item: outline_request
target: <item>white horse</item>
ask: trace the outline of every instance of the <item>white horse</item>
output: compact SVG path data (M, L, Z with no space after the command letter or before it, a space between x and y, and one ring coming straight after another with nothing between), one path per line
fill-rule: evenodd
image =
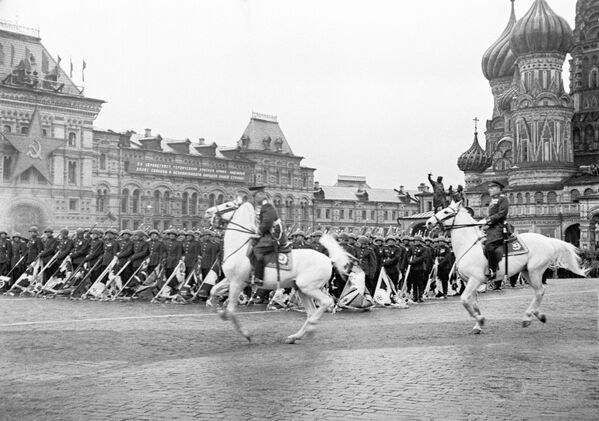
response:
M450 206L440 211L426 221L426 225L429 229L438 224L450 232L453 249L456 259L456 269L461 278L468 283L461 297L462 303L471 316L477 320L473 329L473 333L480 333L484 325L485 319L481 314L476 298L477 289L481 283L485 281L488 268L488 262L484 255L482 242L483 234L478 223L460 203L451 202ZM546 315L539 310L545 289L542 283L543 273L550 267L565 268L576 274L583 276L587 275L588 269L581 267L581 260L576 247L566 242L534 233L525 233L517 235L519 239L528 249L528 253L509 257L508 277L521 272L534 290L534 296L524 315L522 323L523 327L528 327L531 323L533 314L542 322L546 323ZM497 277L503 277L505 269L503 257L500 263Z
M317 323L325 311L334 304L333 299L321 290L332 275L332 263L342 275L346 276L350 261L348 255L330 235L324 234L320 241L327 249L329 256L310 249L298 249L292 251L292 270L288 271L281 270L279 283L276 268L265 268L263 288L273 290L280 288L296 287L306 310L307 318L300 330L286 339L286 343L293 343L308 334L312 334ZM224 320L230 319L238 332L250 341L250 335L240 324L235 313L238 302L237 298L244 288L248 285L251 273L251 264L247 254L250 241L257 232L255 210L251 203L239 199L206 209L206 216L213 219L216 215L228 223L225 231L222 269L230 284L228 305L220 314Z

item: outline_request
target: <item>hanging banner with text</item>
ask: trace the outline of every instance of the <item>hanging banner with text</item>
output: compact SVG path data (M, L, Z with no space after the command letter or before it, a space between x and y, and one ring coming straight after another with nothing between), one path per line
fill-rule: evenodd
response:
M129 163L127 172L134 174L143 174L170 177L195 178L229 181L240 182L246 182L246 173L243 171L232 170L228 169L208 168L193 164L169 163L163 163L138 160L134 160Z

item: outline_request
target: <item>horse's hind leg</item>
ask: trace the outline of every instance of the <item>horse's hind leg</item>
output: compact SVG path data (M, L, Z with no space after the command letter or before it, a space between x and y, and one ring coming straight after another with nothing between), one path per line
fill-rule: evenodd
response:
M305 321L299 331L294 334L287 337L285 343L292 344L296 342L296 340L302 339L305 335L309 320L313 315L316 311L316 308L313 299L302 292L298 289L298 294L300 297L304 307L306 311L307 316Z
M534 289L534 295L532 300L526 311L522 321L522 326L526 327L530 326L533 315L538 318L541 322L546 323L546 317L544 313L540 313L539 308L544 295L545 289L542 283L542 271L530 271L523 275L528 278L530 286Z
M482 315L476 301L476 291L480 284L479 280L472 278L470 278L466 286L464 291L461 296L461 300L463 305L468 312L476 321L476 323L472 330L472 332L477 334L481 333L483 327L485 322L485 318Z
M238 302L239 296L245 286L244 283L237 281L231 281L229 289L229 297L227 307L223 310L223 314L220 315L226 320L227 319L231 320L236 330L244 337L249 341L251 341L251 338L247 330L243 328L239 322L235 313Z
M316 325L324 313L334 304L334 300L317 287L314 287L310 289L306 289L302 291L307 297L309 299L314 299L318 306L318 307L313 314L307 317L305 330L308 335L314 334L313 333Z

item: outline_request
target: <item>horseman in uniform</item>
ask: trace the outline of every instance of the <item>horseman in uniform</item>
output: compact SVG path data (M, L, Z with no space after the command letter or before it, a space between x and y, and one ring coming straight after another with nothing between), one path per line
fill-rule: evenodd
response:
M279 217L276 208L271 202L262 185L258 187L250 187L249 190L254 192L254 203L257 208L258 222L258 234L256 235L257 241L253 248L254 262L254 276L253 283L257 286L262 286L264 281L265 256L271 253L276 253L283 246L287 244L287 237L282 222Z
M486 238L484 251L489 263L489 268L488 279L495 279L496 271L498 270L499 258L497 249L503 245L504 237L503 228L508 214L509 204L507 197L502 192L504 186L500 182L494 181L488 185L488 190L491 197L491 201L488 208L488 216L481 222L485 225L484 229L486 233ZM495 285L494 289L501 289L501 280L495 280Z

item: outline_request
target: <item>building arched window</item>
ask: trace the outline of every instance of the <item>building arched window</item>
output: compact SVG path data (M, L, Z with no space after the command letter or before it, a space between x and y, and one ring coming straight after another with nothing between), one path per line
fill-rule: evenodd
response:
M524 203L526 204L530 204L530 199L531 197L529 192L527 192L524 197L525 197Z
M154 214L156 215L160 214L161 208L161 195L160 191L156 190L153 194L153 202Z
M96 204L96 211L99 212L106 212L106 207L107 191L105 190L99 189L98 191L97 189Z
M9 125L4 125L3 128L3 132L6 133L11 133L12 131L12 127Z
M29 130L28 126L24 126L22 127L21 128L21 134L28 134L28 128Z
M181 209L182 215L187 215L188 213L188 208L189 194L186 192L185 191L182 195L181 204Z
M131 203L131 213L136 214L140 212L140 191L141 190L137 189L133 192Z
M516 198L516 203L519 204L523 204L523 197L521 193L517 193Z
M76 133L74 132L69 132L68 137L68 146L71 147L75 147L76 145Z
M556 204L557 202L557 194L553 191L551 191L547 193L547 203L550 204Z
M599 70L596 68L594 68L590 71L589 76L589 87L591 88L595 88L599 87Z
M215 206L216 204L216 198L214 193L211 193L209 196L209 206L210 208Z
M127 214L129 210L129 190L127 189L123 189L121 195L121 212Z
M509 202L510 204L514 204L514 194L510 194L508 197Z
M100 170L105 170L106 168L106 154L102 153L103 154L100 154L99 162L99 166Z
M536 192L534 196L535 204L543 204L544 199L543 197L543 193L541 192Z
M219 194L216 201L216 204L219 205L223 203L224 203L224 196L223 194Z
M583 194L585 195L583 196L589 196L594 194L594 192L591 188L587 188L588 189L585 189Z
M580 193L577 189L574 189L570 191L570 196L572 204L573 203L579 203Z
M189 210L190 215L197 215L198 203L198 195L195 191L194 193L192 193L190 201Z
M163 214L170 214L170 193L171 192L167 191L164 193L163 208Z

